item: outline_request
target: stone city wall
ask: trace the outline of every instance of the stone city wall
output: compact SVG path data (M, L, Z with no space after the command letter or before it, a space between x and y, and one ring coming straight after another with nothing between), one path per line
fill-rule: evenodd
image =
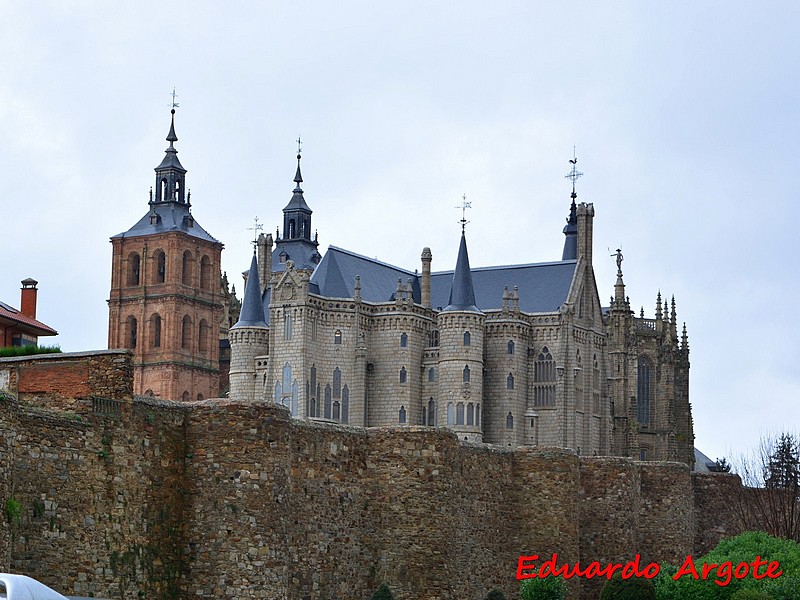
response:
M562 563L598 561L626 562L639 552L644 561L676 561L734 529L721 501L739 481L729 476L692 476L685 464L641 463L622 458L579 458L570 450L541 448L510 449L459 441L454 434L428 427L361 428L291 419L284 409L273 404L215 400L187 403L121 398L116 406L54 403L54 411L8 398L0 402L0 501L12 499L22 507L18 516L0 525L0 568L30 575L65 593L118 599L204 597L298 599L367 598L384 581L399 599L482 599L493 586L516 598L518 556L536 554L546 559L556 551ZM570 598L595 598L596 587L570 579Z

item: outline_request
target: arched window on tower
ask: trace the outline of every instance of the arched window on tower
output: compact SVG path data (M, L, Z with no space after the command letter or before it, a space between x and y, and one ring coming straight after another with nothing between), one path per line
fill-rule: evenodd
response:
M402 348L406 348L408 344L408 337L406 333L402 333L400 337L400 347Z
M406 422L406 410L404 406L401 406L399 412L399 423L401 424L405 424Z
M193 258L191 253L188 249L183 253L182 262L182 284L189 286L193 285L192 268Z
M474 404L470 402L467 404L466 421L467 426L474 426Z
M182 320L181 341L181 348L187 350L191 350L192 330L192 321L189 315L185 315Z
M509 430L514 428L514 423L513 414L509 411L506 417L506 429L510 429Z
M399 380L401 384L405 384L407 380L407 372L405 368L406 367L401 367L399 375Z
M507 354L512 355L515 353L515 344L513 340L509 340L507 344Z
M288 239L294 239L295 237L296 224L294 219L290 219L288 223Z
M153 273L153 283L164 283L166 276L166 257L164 252L159 249L154 253L153 260L155 267Z
M452 402L447 404L447 426L453 426L455 419L455 409Z
M534 364L534 407L553 407L556 403L556 375L555 362L552 355L547 347L543 347Z
M507 377L507 390L513 390L514 388L514 378L512 373L509 373Z
M645 356L638 357L637 374L637 420L640 425L647 427L650 425L650 418L652 398L652 381L653 365L649 358Z
M137 347L138 335L138 323L136 318L132 316L129 316L126 321L125 332L125 344L127 348L133 349Z
M464 332L463 337L463 346L470 346L471 342L471 336L470 332L466 331L468 332Z
M151 316L150 323L150 333L151 347L156 348L161 347L161 340L162 320L160 316L156 313Z
M207 321L205 319L201 319L199 326L198 343L198 347L199 351L204 353L208 351L209 344L210 328Z
M292 340L292 317L288 309L284 314L283 330L284 340Z
M465 365L465 366L462 372L462 382L465 383L469 383L470 381L470 369L468 365Z
M162 178L160 185L160 201L168 201L169 197L168 183L166 178Z
M584 377L582 365L582 358L579 348L576 352L575 383L575 394L576 410L582 412L585 410L585 392Z
M593 397L593 412L596 416L600 414L600 372L598 359L596 354L593 354L593 359L592 393Z
M208 256L204 255L201 260L200 267L200 288L204 290L211 290L212 275L211 262Z
M428 383L432 383L436 381L436 371L434 367L430 367L428 370Z
M427 425L432 426L435 424L435 404L433 398L431 397L428 403L428 420Z
M341 345L342 343L342 334L341 330L336 330L334 333L334 344L337 345Z
M460 402L456 404L456 425L464 425L465 421L464 416L465 418L465 408L464 403Z
M140 255L134 252L129 255L128 260L127 283L128 286L138 286L140 283Z

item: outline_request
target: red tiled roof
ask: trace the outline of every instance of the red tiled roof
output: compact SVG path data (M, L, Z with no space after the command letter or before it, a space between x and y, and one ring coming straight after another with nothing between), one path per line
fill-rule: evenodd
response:
M39 336L58 335L58 332L47 325L33 318L26 316L17 310L0 301L0 322L4 322L8 324L16 325L31 332Z

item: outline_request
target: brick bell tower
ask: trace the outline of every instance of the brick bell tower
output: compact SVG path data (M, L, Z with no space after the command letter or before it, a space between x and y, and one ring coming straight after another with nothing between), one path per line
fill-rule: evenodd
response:
M129 348L134 354L134 393L172 400L194 400L216 397L219 393L219 336L222 307L220 264L223 245L200 226L191 213L190 194L185 185L186 172L177 157L173 106L170 130L166 139L169 143L162 161L156 168L155 193L151 188L148 213L130 229L111 238L113 250L112 277L109 305L109 348Z

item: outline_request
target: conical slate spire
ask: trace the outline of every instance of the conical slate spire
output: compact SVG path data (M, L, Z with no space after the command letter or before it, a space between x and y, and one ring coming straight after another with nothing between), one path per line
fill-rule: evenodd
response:
M258 271L258 265L255 252L254 252L245 288L240 314L240 318L233 328L246 327L268 327L264 319L264 313L261 295L261 289Z
M170 142L170 147L172 147L173 143L178 140L175 131L174 124L174 120L175 110L174 107L171 111L171 123L170 130L166 139L166 140Z
M462 234L459 251L450 294L449 304L443 311L461 311L480 312L476 305L473 282L469 262L465 234L462 229Z
M300 164L301 155L297 153L297 168L295 177L293 181L297 183L297 189L294 191L298 191L302 192L300 185L303 181L301 173Z
M572 196L572 200L569 217L567 219L567 224L562 231L566 237L562 255L562 260L575 260L577 257L577 233L578 235L576 208L576 199L577 195L573 189Z

